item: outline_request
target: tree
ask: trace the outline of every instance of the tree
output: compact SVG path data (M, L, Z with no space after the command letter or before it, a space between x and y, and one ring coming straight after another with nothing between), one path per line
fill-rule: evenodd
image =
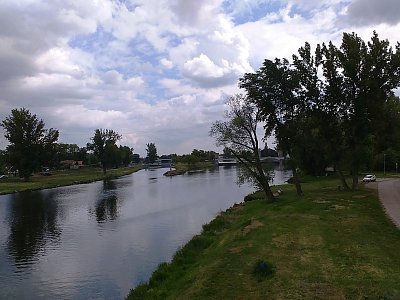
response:
M146 148L147 154L147 158L149 162L150 163L154 163L157 158L157 149L155 144L154 143L150 143L146 145L148 147Z
M87 150L85 147L80 148L78 145L74 144L57 143L56 146L56 154L53 159L51 163L52 166L59 166L61 161L70 160L72 160L83 161L84 165L88 163Z
M217 121L213 123L209 134L216 139L216 145L225 147L239 161L239 165L246 171L241 173L249 181L258 185L265 193L267 201L271 202L276 201L274 197L268 182L269 175L262 165L259 154L259 143L257 135L257 126L260 121L260 112L258 108L251 103L247 97L239 94L229 98L227 104L229 108L225 116L226 121Z
M278 152L276 150L268 148L268 146L269 145L265 144L264 149L263 148L260 152L261 157L278 157Z
M387 121L382 117L387 103L394 94L393 90L399 86L400 80L400 44L397 45L394 53L387 40L380 40L376 32L374 32L370 42L366 43L354 33L350 34L344 32L341 47L337 48L330 43L328 47L323 44L320 58L323 65L324 75L327 79L325 83L326 99L325 103L333 106L337 119L336 123L339 127L338 135L342 134L341 145L345 151L352 175L352 189L358 188L358 170L369 161L380 135L386 135L383 129Z
M129 148L128 146L120 146L119 149L120 158L122 165L127 166L133 161L133 148Z
M93 151L93 153L98 159L102 165L103 173L106 174L106 169L113 163L115 154L115 148L117 148L116 143L118 141L123 137L113 130L105 129L106 130L100 129L96 129L93 137L91 138L92 142L87 144L87 149Z
M250 101L255 104L259 111L259 116L265 123L265 135L268 136L274 133L278 142L278 148L289 155L289 164L292 171L297 193L299 195L303 194L300 183L298 179L297 170L299 163L299 148L302 144L298 135L298 131L303 110L301 93L300 88L299 75L291 66L288 60L284 59L276 59L273 61L269 60L265 60L262 67L255 73L247 73L240 80L239 86L247 91Z
M42 164L48 160L53 155L55 148L55 144L59 136L59 131L52 128L45 130L45 123L34 114L33 115L26 108L13 109L8 117L2 121L1 125L4 129L6 131L5 136L8 140L10 144L6 148L11 165L17 169L20 177L23 177L27 182L33 172L39 169Z
M5 150L0 150L0 175L5 174L6 172L6 170L7 154Z
M132 162L136 164L139 164L140 162L140 155L138 154L133 154L132 157Z
M370 162L374 153L379 155L377 148L383 145L382 137L388 136L385 131L387 120L381 117L386 114L394 95L393 90L400 86L400 46L398 42L394 53L387 40L380 40L375 32L370 42L366 43L354 33L350 34L344 33L341 46L337 48L331 43L318 45L313 56L308 43L301 47L291 63L286 59L265 60L262 67L254 73L245 74L240 81L240 87L245 89L249 97L260 110L262 118L266 123L266 135L276 134L279 149L289 154L291 165L296 183L296 170L299 167L317 175L329 162L336 167L344 187L349 188L341 169L344 167L349 169L352 175L352 189L358 188L358 171ZM301 193L300 185L296 184L297 194Z

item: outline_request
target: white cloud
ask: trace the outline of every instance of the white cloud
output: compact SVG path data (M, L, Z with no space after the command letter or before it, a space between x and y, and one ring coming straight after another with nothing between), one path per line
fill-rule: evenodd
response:
M204 54L200 54L200 56L196 57L191 60L186 62L183 67L184 71L189 77L196 78L211 78L213 79L224 76L225 73L223 68L219 67ZM226 61L224 61L225 67L227 65Z
M160 61L160 63L164 68L169 69L173 68L174 65L173 62L165 58L162 58Z
M326 9L315 14L310 18L306 18L299 15L291 15L290 7L286 7L278 12L276 12L281 20L280 22L271 22L268 18L260 20L256 22L250 22L237 27L249 41L251 48L249 54L253 68L259 68L265 58L272 59L276 57L284 57L290 59L293 54L307 41L314 46L318 43L326 42L330 40L336 41L341 38L342 29L335 27L336 17L335 11L331 9Z
M343 31L356 31L363 39L369 39L374 28L382 38L389 38L392 43L399 39L400 25L396 23L397 1L389 0L381 1L382 7L376 8L376 15L371 15L367 6L358 12L361 0L257 0L235 1L212 0L198 1L175 0L89 1L26 1L0 1L0 115L2 119L15 107L26 107L43 119L47 125L59 129L62 141L86 145L95 128L111 128L125 136L123 141L144 155L145 144L151 141L156 143L160 152L189 152L194 148L213 148L213 142L207 135L212 121L223 118L224 105L223 101L226 96L238 92L237 81L244 73L256 70L265 58L290 57L306 40L313 45L331 40L338 44ZM1 136L0 148L4 148L7 142ZM364 0L369 5L375 6L374 1ZM234 22L239 15L240 25ZM370 26L372 19L376 25Z

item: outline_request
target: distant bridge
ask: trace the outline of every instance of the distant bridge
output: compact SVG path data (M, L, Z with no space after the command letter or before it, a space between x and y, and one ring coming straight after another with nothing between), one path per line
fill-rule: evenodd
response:
M260 160L262 161L266 161L280 163L284 161L285 159L285 157L275 157L270 156L266 157L261 157Z

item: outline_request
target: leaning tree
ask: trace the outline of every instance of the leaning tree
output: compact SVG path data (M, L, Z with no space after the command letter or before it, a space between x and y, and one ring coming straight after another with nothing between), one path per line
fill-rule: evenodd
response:
M257 125L261 122L259 109L253 104L249 100L246 96L238 94L230 97L227 103L229 108L225 113L225 121L217 121L213 123L209 134L216 139L216 145L224 147L226 151L233 155L237 159L242 170L239 180L247 180L259 187L264 191L267 201L271 202L276 201L274 197L269 184L269 172L264 167L260 159L259 146L259 142L257 134Z

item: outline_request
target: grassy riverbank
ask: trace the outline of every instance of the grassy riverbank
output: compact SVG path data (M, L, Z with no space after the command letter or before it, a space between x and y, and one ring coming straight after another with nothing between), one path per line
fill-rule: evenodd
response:
M400 232L385 216L378 199L376 190L365 189L355 192L338 191L337 180L321 179L303 184L306 196L300 198L295 195L291 186L282 187L283 193L276 204L267 204L264 200L258 199L228 210L203 227L203 233L195 237L176 254L172 262L161 264L147 284L140 285L130 293L129 299L400 299ZM274 273L266 278L254 275L254 265L260 260L272 264Z
M114 178L130 174L141 169L141 166L133 166L135 167L130 167L107 170L107 174L104 176L101 168L84 168L76 170L65 170L52 172L52 176L45 176L38 174L34 174L30 179L30 181L26 182L22 179L17 177L12 177L0 180L0 194L5 194L29 190L35 190L76 184L93 182L107 178Z

